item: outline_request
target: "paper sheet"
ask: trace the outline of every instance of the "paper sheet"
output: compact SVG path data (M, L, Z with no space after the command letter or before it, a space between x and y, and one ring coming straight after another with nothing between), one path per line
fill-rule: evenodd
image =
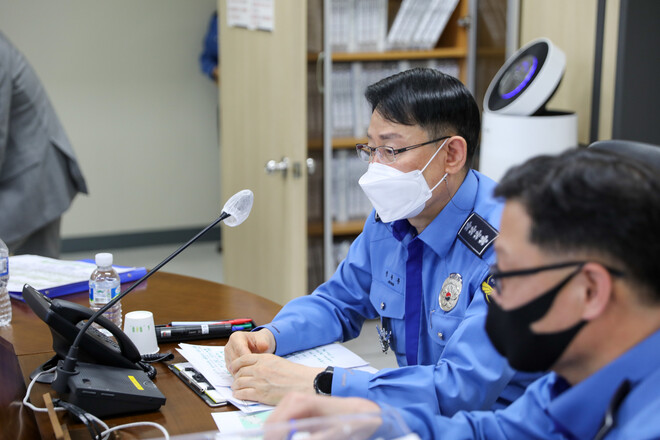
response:
M233 378L226 367L224 355L224 347L196 345L180 343L177 351L189 361L194 367L198 371L215 387L230 386L233 382Z
M255 414L245 414L241 412L232 411L234 412L219 412L211 414L218 428L221 433L238 433L249 430L260 429L272 411L266 411Z
M88 281L91 274L95 269L97 265L88 262L60 260L34 255L19 255L9 257L10 278L8 284L8 291L13 292L22 292L23 285L27 283L38 290L42 290ZM137 268L131 267L121 267L113 266L118 273L128 272Z
M224 346L208 346L180 343L177 351L191 363L196 370L200 372L219 393L244 413L254 413L274 408L272 406L249 401L234 399L230 388L234 379L226 368L224 354ZM294 353L283 357L293 362L312 367L318 367L333 366L345 368L367 368L369 363L339 343L334 343Z
M354 368L369 365L366 361L341 344L334 343L294 353L283 357L293 362L311 367L322 367L333 366L343 368Z

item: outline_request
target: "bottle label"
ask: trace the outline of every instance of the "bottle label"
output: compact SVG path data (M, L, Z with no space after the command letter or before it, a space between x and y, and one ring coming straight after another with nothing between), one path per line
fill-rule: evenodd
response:
M8 275L8 265L9 267L8 261L8 257L3 257L1 258L0 259L0 276L4 276Z
M120 285L110 288L100 287L95 283L90 283L90 293L89 295L90 303L105 304L120 294Z

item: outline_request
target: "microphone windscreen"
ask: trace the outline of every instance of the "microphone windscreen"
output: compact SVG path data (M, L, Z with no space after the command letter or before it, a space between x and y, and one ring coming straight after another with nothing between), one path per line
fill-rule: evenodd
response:
M254 198L252 190L245 189L245 190L240 191L234 195L228 200L223 208L223 211L231 216L222 221L228 226L235 227L242 223L248 217L252 207Z

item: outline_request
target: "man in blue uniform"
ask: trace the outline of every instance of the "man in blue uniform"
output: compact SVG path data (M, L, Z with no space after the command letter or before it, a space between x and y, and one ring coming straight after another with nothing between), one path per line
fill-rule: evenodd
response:
M502 216L501 231L496 243L497 261L491 276L486 330L496 349L506 356L511 365L523 371L553 369L551 373L534 382L517 401L502 411L459 412L451 418L438 416L422 405L411 405L398 410L409 426L424 438L477 439L534 439L655 439L660 438L660 293L657 280L658 258L660 251L660 177L657 171L638 161L613 153L591 149L568 151L557 157L538 157L510 171L495 192L507 200ZM363 399L330 399L291 393L269 421L274 422L300 417L381 410L377 404ZM660 151L650 145L656 158L655 163L660 163Z
M373 111L368 131L368 144L357 145L358 154L370 165L358 182L375 207L334 276L310 295L293 300L285 306L272 322L256 332L233 334L224 350L228 368L234 375L234 397L274 404L288 391L364 397L403 404L407 402L423 402L438 413L452 414L461 409L503 408L518 397L530 380L511 369L488 341L484 328L487 306L480 289L494 260L492 244L496 237L502 206L491 197L495 183L469 167L478 140L480 124L478 107L463 83L434 69L414 69L394 75L370 86L365 93ZM301 366L275 356L357 337L365 319L380 318L379 337L383 350L392 349L401 368L381 370L375 374L338 368L326 370Z

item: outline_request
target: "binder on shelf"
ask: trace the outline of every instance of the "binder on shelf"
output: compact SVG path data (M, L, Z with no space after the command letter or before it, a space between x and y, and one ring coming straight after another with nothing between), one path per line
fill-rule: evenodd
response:
M363 108L363 104L366 103L366 98L364 97L364 93L366 86L363 81L364 77L362 69L363 63L361 62L353 62L351 65L352 80L351 89L351 106L352 104L354 118L352 126L353 131L352 136L356 138L361 138L366 137L366 127L368 126L369 120L364 121L363 119L365 115Z
M402 48L402 39L404 23L407 20L410 8L413 0L403 0L395 17L386 39L388 49L395 49Z
M432 17L429 17L431 9L435 0L419 0L414 2L409 19L406 23L406 31L404 40L406 49L419 49L423 47L417 44L416 45L415 36L419 29L432 20Z
M24 284L29 284L46 296L52 298L74 293L84 292L88 290L89 279L96 266L93 260L71 261L55 259L34 255L9 256L9 264L10 276L8 287L10 296L19 300L23 301L22 290ZM137 281L147 273L146 267L130 267L113 265L120 277L121 283L127 283Z
M333 219L336 221L343 222L348 221L347 200L347 194L350 189L351 184L348 180L347 170L348 150L340 150L335 152L333 159L333 169L332 174L334 193L333 200Z
M345 64L333 64L332 83L332 129L334 136L338 137L345 136L351 136L353 133L353 118L354 120L352 101L352 73L350 64Z
M367 171L367 164L358 157L353 150L343 149L335 152L333 156L333 182L332 217L333 221L344 222L355 220L364 220L368 216L372 209L371 204L359 185L358 180Z
M331 47L333 52L349 52L353 50L352 44L353 38L353 16L352 11L354 3L353 0L333 0L331 3L331 15L332 13L331 24L332 28L330 33L331 39Z
M437 43L448 22L458 3L458 0L433 0L432 11L427 14L428 18L426 25L420 28L415 37L415 46L421 49L432 49Z
M388 0L332 0L331 5L331 46L333 52L371 52L384 51L386 46Z
M388 5L387 0L355 0L354 9L355 25L354 42L353 47L356 51L363 52L380 52L384 51L386 47L385 42L387 31L387 19Z
M398 49L402 50L415 49L429 50L435 47L453 12L459 0L403 0L392 26L387 36L387 48L392 49Z

